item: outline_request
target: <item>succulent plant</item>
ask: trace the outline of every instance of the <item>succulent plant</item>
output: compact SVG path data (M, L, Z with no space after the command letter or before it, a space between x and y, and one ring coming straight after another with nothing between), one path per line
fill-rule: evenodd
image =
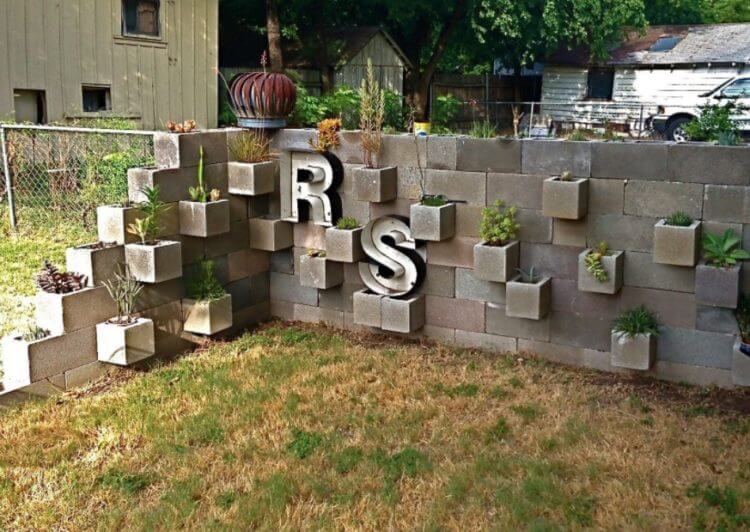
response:
M53 294L63 294L70 293L81 290L86 287L87 279L86 275L73 272L61 272L56 266L45 260L43 270L36 276L36 284L42 291Z

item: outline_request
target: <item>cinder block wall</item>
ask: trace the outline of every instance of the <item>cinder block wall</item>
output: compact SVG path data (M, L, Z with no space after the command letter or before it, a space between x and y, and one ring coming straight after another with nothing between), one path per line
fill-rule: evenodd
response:
M427 244L427 279L421 290L426 296L426 326L417 335L466 346L534 353L549 360L613 371L609 356L611 323L620 312L643 304L656 313L663 327L658 343L658 359L651 373L662 379L731 386L731 360L736 324L731 310L697 306L694 295L695 269L655 264L651 257L655 221L679 209L704 222L704 231L720 232L730 227L744 237L744 247L750 250L750 148L692 144L544 141L433 137L418 139L419 157L426 169L426 192L465 202L457 205L456 236L448 241ZM481 209L498 199L519 207L521 267L552 277L552 311L544 321L534 321L505 317L505 285L477 280L473 275L473 245L477 243ZM363 287L355 265L346 265L346 283L324 291L299 285L298 257L309 248L325 249L324 228L308 223L294 226L294 249L270 254L271 315L287 319L327 323L344 328L356 328L352 319L352 293ZM352 195L352 169L362 163L358 133L345 132L336 153L344 163L345 175L341 188L344 216L353 216L361 223L388 214L409 215L409 206L419 198L417 148L411 136L384 136L380 165L398 167L398 199L387 203L358 202ZM613 250L625 250L624 288L615 296L581 292L577 288L577 256L584 248L605 240ZM553 219L542 216L542 180L567 170L579 177L591 177L588 214L581 222ZM274 137L274 149L309 148L308 140L316 133L306 130L280 130ZM744 290L750 290L750 271L744 270ZM270 212L278 212L278 200L270 199Z

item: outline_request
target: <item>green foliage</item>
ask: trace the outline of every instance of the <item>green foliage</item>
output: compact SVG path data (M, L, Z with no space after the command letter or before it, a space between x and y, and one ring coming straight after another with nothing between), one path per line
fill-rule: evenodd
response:
M293 429L293 438L287 445L287 451L299 459L304 459L311 455L317 448L321 446L323 442L323 438L320 434L313 432L308 432L297 429Z
M702 243L704 256L707 264L717 267L728 268L738 263L738 261L750 259L750 254L745 250L740 248L741 238L731 229L727 229L723 235L719 235L709 232L704 233Z
M690 140L697 141L718 141L720 137L725 140L729 136L733 135L738 136L739 132L737 124L731 115L739 109L733 102L729 102L724 105L712 104L702 106L700 116L695 118L684 126L685 132Z
M356 447L347 447L333 457L334 468L338 474L345 474L351 471L362 461L364 454L360 448Z
M351 230L359 228L360 226L359 222L353 217L340 217L336 224L336 228L344 230Z
M143 150L134 147L125 150L110 153L103 156L99 153L93 153L86 158L85 169L85 174L82 185L81 196L87 205L91 205L92 209L99 205L120 203L128 197L127 172L129 168L153 166L154 161L152 156L143 154Z
M154 186L145 188L142 192L146 196L146 201L141 203L139 207L141 215L136 221L128 226L128 233L138 236L143 244L154 241L160 229L160 219L163 214L171 208L171 207L160 200L160 188L158 184Z
M528 271L518 268L517 270L519 273L521 282L531 284L537 283L540 278L536 271L535 267L533 265Z
M516 238L520 225L516 220L517 209L515 206L505 207L503 200L496 200L493 207L489 207L483 208L480 226L480 238L485 241L490 245L498 246L503 244L508 241Z
M509 408L517 415L522 418L525 423L528 423L535 420L543 413L543 409L539 405L532 403L528 403L530 404L514 405Z
M431 466L430 462L427 456L419 450L409 447L388 456L382 451L376 451L373 458L376 464L381 467L387 481L391 483L395 483L403 477L414 477L419 474L430 470Z
M225 295L226 291L218 280L215 275L213 261L204 259L199 262L197 270L194 275L190 276L187 282L187 291L189 298L199 301L210 301L218 299Z
M750 296L741 293L735 315L738 327L743 343L750 343Z
M651 25L664 24L701 24L739 22L750 22L750 5L744 0L650 0L645 2L647 18Z
M134 322L132 315L138 297L144 286L131 276L127 265L118 265L118 269L113 279L107 280L103 283L107 290L111 298L115 301L117 309L116 323L126 324Z
M471 137L476 138L488 139L493 138L497 136L496 125L489 122L489 121L486 120L482 121L477 121L473 122L469 134Z
M690 226L694 222L693 218L689 215L681 211L677 211L672 214L665 219L665 223L671 226L686 227Z
M237 122L235 114L228 99L223 99L221 105L218 117L218 125L223 126L231 127L235 126Z
M433 133L438 134L450 133L449 125L453 122L461 107L461 102L451 94L438 96L433 103L430 119L431 119L431 129Z
M736 146L740 144L740 137L738 133L733 131L720 131L716 136L716 143L721 146Z
M118 468L112 468L105 472L99 479L100 483L104 486L120 491L127 495L134 495L148 487L152 481L150 475L138 474L133 474L125 472Z
M750 498L747 494L739 493L732 487L722 487L710 484L704 485L694 483L687 490L687 495L692 498L698 499L696 521L693 528L697 530L703 530L707 528L703 521L708 510L715 510L720 516L715 530L738 530L750 527L750 514L741 513L740 496L744 499Z
M600 242L597 247L589 251L584 260L586 270L598 281L602 283L606 282L608 279L608 274L603 264L602 258L610 254L609 248L607 242Z
M197 177L198 181L198 185L195 187L189 187L189 194L192 201L197 202L205 203L209 200L209 195L205 188L204 173L204 149L202 145L199 148L199 160Z
M616 318L613 324L613 331L619 335L631 338L641 334L650 334L657 337L659 333L658 324L656 318L652 313L643 306L624 312Z
M271 159L270 140L262 131L245 131L233 137L229 143L229 150L234 159L240 162L247 163L259 163Z
M497 442L505 440L509 436L510 432L510 428L506 419L501 416L497 421L487 432L487 436L489 440Z
M30 324L21 336L22 340L26 342L33 342L41 340L49 336L50 335L50 331L39 326L35 324Z
M439 207L443 206L447 204L447 200L444 196L440 195L430 195L422 197L420 203L425 206L434 207Z

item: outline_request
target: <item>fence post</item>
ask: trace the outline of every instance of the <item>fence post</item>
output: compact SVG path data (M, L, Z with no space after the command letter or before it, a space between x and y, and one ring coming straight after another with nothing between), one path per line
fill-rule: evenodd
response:
M13 230L17 229L16 215L15 210L14 196L13 192L12 179L9 168L8 157L6 142L6 131L4 127L0 126L0 143L2 155L3 168L3 172L5 176L6 186L6 192L8 200L10 223L11 227Z
M533 126L534 111L534 108L535 102L533 101L532 100L531 105L530 117L527 135L530 139L531 135Z

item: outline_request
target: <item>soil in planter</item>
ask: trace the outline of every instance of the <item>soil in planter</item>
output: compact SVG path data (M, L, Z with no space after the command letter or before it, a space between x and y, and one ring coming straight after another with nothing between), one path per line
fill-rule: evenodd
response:
M100 250L110 248L118 246L116 242L102 242L101 241L94 243L80 246L76 249Z

